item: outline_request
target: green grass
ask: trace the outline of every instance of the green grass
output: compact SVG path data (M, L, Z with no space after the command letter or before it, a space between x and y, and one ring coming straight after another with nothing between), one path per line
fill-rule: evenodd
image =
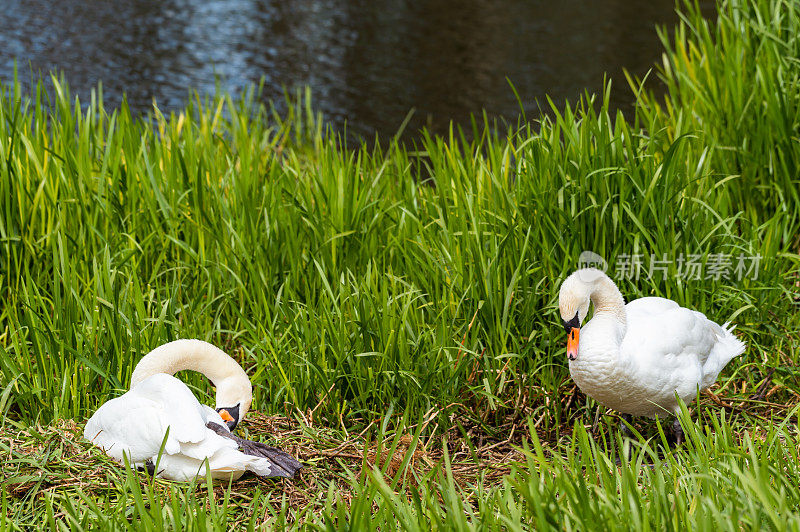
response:
M126 107L106 112L100 89L82 107L58 78L24 95L16 83L0 87L0 406L4 464L0 520L17 525L208 528L233 524L298 523L321 528L547 528L586 529L600 522L617 529L798 529L798 397L800 258L800 8L788 0L722 2L716 24L705 21L690 3L676 32L662 31L664 99L630 81L638 99L633 117L608 112L608 93L589 95L537 122L501 131L484 123L468 139L456 128L444 139L421 132L416 145L346 146L313 111L309 94L301 94L282 116L260 102L256 88L240 97L193 98L180 113L134 118ZM694 280L676 272L618 282L626 298L660 294L703 312L716 321L733 320L749 351L725 370L712 396L702 397L686 448L665 453L654 424L638 425L647 437L621 445L598 406L575 390L568 374L556 306L557 289L584 249L608 258L612 270L623 255L676 259L693 255L707 267L720 255L760 257L758 276ZM301 432L295 451L314 465L297 484L253 481L240 487L181 486L139 478L109 464L60 420L82 423L99 404L124 392L138 357L165 341L195 336L216 343L238 358L254 381L255 409L286 417ZM370 444L397 445L404 433L414 436L396 471L371 472ZM356 440L349 463L308 449L333 449ZM208 401L208 386L200 376L185 376ZM749 398L761 383L769 394L764 401ZM413 459L421 447L428 461Z

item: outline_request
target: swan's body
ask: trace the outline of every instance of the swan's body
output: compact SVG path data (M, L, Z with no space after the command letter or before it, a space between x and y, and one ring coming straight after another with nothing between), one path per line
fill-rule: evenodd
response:
M613 281L597 269L583 269L574 273L562 284L559 301L560 310L569 334L576 337L571 341L569 363L571 376L582 391L605 406L626 414L651 417L661 414L678 412L679 406L676 396L685 402L691 402L698 390L704 390L714 383L719 373L730 360L744 352L746 346L732 334L733 327L718 325L699 312L684 308L671 300L655 297L641 298L626 304ZM596 308L592 319L581 328L580 324L586 316L590 299ZM578 343L577 330L581 333Z
M270 474L271 465L268 459L244 455L239 451L237 443L217 434L206 426L209 421L224 426L224 422L218 413L209 407L201 405L185 384L173 376L161 373L149 377L121 396L104 403L86 424L84 436L102 449L117 462L124 463L123 455L127 454L129 463L143 468L149 461L163 478L184 481L206 476L204 460L207 459L212 478L219 479L238 478L247 470L263 476ZM167 429L169 430L163 452L158 458Z
M248 410L252 399L250 383L240 366L223 352L210 344L197 340L179 340L163 345L145 356L134 371L130 391L103 404L85 425L84 436L118 462L124 463L125 456L131 465L151 469L164 478L182 481L206 477L206 459L211 477L215 479L237 479L247 470L261 476L292 476L301 465L281 451L238 438L229 433L228 426L235 426ZM170 374L182 369L200 369L213 380L217 387L217 404L235 405L217 410L200 404L186 385ZM231 422L230 410L237 416Z

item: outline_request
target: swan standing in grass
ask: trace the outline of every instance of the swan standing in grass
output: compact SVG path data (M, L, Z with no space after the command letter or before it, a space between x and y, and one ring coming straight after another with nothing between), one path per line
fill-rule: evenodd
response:
M85 425L84 437L102 449L117 462L124 463L124 455L131 464L167 479L183 481L206 477L206 460L213 479L238 479L246 470L261 476L292 477L302 465L283 451L237 437L231 433L250 408L252 400L252 387L246 374L236 362L221 350L207 342L184 339L162 345L143 357L133 372L130 391L103 404ZM216 410L200 404L187 386L172 375L181 370L200 371L213 382L216 388Z
M582 391L603 405L623 413L628 420L631 415L652 417L666 413L677 414L679 408L676 396L689 403L696 395L698 389L705 390L714 383L719 373L730 360L745 351L745 344L735 337L727 323L721 326L709 320L702 313L681 307L674 301L656 297L645 297L626 304L614 282L601 270L586 268L575 272L562 283L559 296L559 310L568 338L567 351L571 376ZM683 431L676 416L673 427L678 445L683 441ZM590 301L594 306L593 318L584 326L580 327L588 313Z

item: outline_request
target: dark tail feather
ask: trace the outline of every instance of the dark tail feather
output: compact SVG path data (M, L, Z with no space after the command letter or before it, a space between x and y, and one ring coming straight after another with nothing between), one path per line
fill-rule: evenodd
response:
M208 422L207 427L219 435L235 441L239 446L239 450L245 454L268 459L272 464L271 473L266 476L275 477L279 477L292 478L298 470L302 468L302 464L287 453L279 449L261 443L248 440L236 436L221 426L212 422Z
M248 444L247 446L240 444L240 448L245 454L267 458L272 464L271 472L269 476L276 476L288 478L292 478L298 470L302 468L302 464L287 453L279 449L265 445L260 443L247 440L242 440Z

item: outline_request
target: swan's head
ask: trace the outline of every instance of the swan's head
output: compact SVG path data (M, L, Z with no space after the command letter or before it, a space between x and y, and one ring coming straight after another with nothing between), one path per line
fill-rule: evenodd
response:
M605 275L601 271L594 268L584 268L573 273L562 283L559 294L559 310L563 325L568 335L567 354L570 361L575 360L578 355L579 332L582 324L588 314L592 285L596 280Z
M229 430L233 431L249 410L252 403L252 388L249 379L245 376L243 380L240 375L233 375L223 380L217 385L216 396L216 404L215 408L225 422Z

